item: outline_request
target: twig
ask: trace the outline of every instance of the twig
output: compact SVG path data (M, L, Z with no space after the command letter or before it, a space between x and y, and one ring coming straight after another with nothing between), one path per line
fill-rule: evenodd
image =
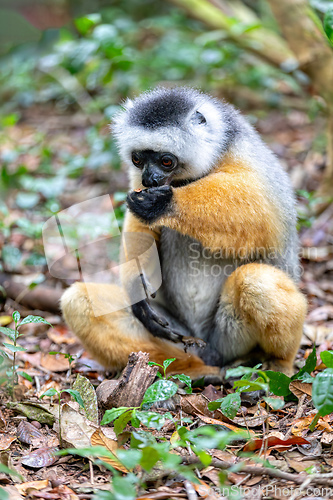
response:
M307 396L307 394L303 394L299 399L298 401L298 405L297 410L295 415L294 420L301 418L303 414L304 410L304 402ZM292 432L292 427L290 427L286 433L286 438L290 436Z
M184 485L188 499L189 500L197 500L198 498L197 494L193 486L190 481L186 480L184 481Z
M310 476L306 476L303 474L294 474L285 472L280 470L267 467L260 467L249 465L242 463L237 464L223 461L218 459L213 459L210 465L216 468L225 470L237 466L239 472L245 472L245 473L257 476L263 476L265 475L273 478L277 478L293 482L297 484L302 485L306 478L311 477L311 482L313 482L322 485L333 486L333 481L328 479L333 477L333 473L325 474L314 474ZM183 463L190 465L190 464L195 465L200 467L200 460L194 455L190 457L183 457Z
M90 481L93 486L94 484L94 477L93 464L91 460L89 460L90 477Z
M304 481L296 490L294 494L290 497L290 500L296 500L296 499L300 494L300 492L304 490L312 481L314 479L311 477L309 477L304 480Z

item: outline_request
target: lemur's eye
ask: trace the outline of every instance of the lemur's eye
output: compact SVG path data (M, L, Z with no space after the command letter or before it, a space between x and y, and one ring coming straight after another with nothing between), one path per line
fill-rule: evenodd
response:
M161 159L161 163L163 167L168 168L173 168L176 164L176 158L170 155L163 155Z
M140 166L142 163L142 161L137 153L132 153L132 161L135 166Z

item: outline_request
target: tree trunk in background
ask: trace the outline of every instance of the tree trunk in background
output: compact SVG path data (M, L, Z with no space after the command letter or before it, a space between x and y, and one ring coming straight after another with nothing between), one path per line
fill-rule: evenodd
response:
M262 26L260 26L261 22L254 12L239 1L212 0L212 2L208 0L171 0L171 2L186 11L188 15L201 21L214 30L223 30L228 38L232 40L245 50L254 53L273 65L279 66L289 59L296 59L285 42L280 36L273 31ZM237 30L233 17L238 20L246 26L259 25L252 29L241 31Z
M326 101L328 116L328 128L327 133L328 137L327 160L325 176L325 183L323 187L330 195L333 189L333 50L329 44L324 33L316 23L315 16L310 7L307 0L267 0L284 36L287 41L289 46L294 53L298 61L300 69L310 77L314 91Z

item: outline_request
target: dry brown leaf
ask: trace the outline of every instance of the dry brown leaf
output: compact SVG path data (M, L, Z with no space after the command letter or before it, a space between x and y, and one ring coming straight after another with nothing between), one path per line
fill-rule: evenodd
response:
M245 479L247 475L244 473L237 473L232 472L228 473L228 479L231 483L236 484L237 484Z
M19 492L15 486L8 485L4 487L1 488L9 495L9 499L12 500L23 500L23 497Z
M40 362L41 366L50 371L55 372L67 371L69 368L69 362L67 358L62 354L50 355L52 354L44 354L43 352Z
M55 447L54 448L44 447L30 453L22 458L21 461L22 464L33 468L40 468L49 466L54 464L59 458L54 454L59 449Z
M293 459L286 457L287 462L289 466L297 472L299 473L304 471L309 467L316 465L318 465L318 461L313 460L306 460L301 461Z
M245 483L247 487L253 486L257 484L263 480L263 478L259 476L254 476L251 478Z
M329 327L326 325L316 325L304 324L304 333L301 342L302 345L307 346L313 346L313 344L319 345L326 341L333 341L333 327Z
M240 431L239 427L237 427L234 425L209 417L205 416L206 415L196 414L194 412L194 415L201 419L204 422L208 424L214 425L218 425L226 427L231 430L234 431ZM254 434L254 432L249 430L250 434Z
M260 427L266 421L267 417L267 413L266 411L261 415L249 417L247 415L246 418L242 417L236 417L231 421L237 425L244 427L255 427Z
M9 448L12 442L16 440L16 437L9 434L0 434L0 452Z
M218 500L220 497L216 495L216 494L212 488L203 481L199 479L200 483L201 484L191 483L193 487L200 497L202 498L214 500Z
M59 392L61 388L61 384L53 380L49 380L49 381L44 384L43 384L41 388L37 394L39 398L48 390L51 388L52 388ZM46 396L45 398L51 398L50 396ZM56 396L53 396L53 401L55 397Z
M7 423L3 414L2 410L0 408L0 428L6 427Z
M17 429L16 433L19 440L24 443L32 445L34 440L38 439L40 440L44 439L42 434L35 426L24 420L22 421L21 421Z
M59 495L59 499L70 500L79 500L79 498L72 489L67 486L63 484L62 484L58 486L49 491L48 493L53 494L57 494Z
M294 380L289 384L289 388L290 390L298 399L304 394L311 396L312 394L312 384L308 383L305 383L298 380Z
M59 345L64 344L72 345L73 344L77 341L73 334L65 327L63 326L56 326L51 329L47 332L47 336L55 343Z
M40 352L31 353L23 352L18 352L17 355L18 359L27 362L32 366L39 368L41 364L41 359L42 353Z
M321 443L329 445L333 443L333 433L331 432L324 431L321 437Z
M78 411L80 408L78 403L70 401L62 405L62 411L61 426L62 438L67 447L73 447L77 448L88 447L90 446L90 439L92 435L96 430L97 426ZM58 410L58 405L53 405L55 409L55 417Z
M225 450L212 450L212 456L220 460L229 462L234 463L235 463L237 459L235 455Z
M333 305L329 305L327 304L325 305L317 308L313 310L308 314L307 321L309 323L319 322L326 321L330 319L333 319Z
M43 480L39 480L22 483L16 486L16 487L20 494L26 495L29 489L41 490L48 487L49 485L49 481L50 480L47 479Z
M271 436L265 439L268 448L284 447L288 447L297 444L310 444L310 442L302 437L298 436L291 437L283 440L275 436ZM261 449L264 440L260 438L261 439L255 439L249 442L244 446L243 451L247 452L256 450Z
M102 446L106 448L110 452L115 455L114 460L108 457L104 457L100 456L99 458L104 461L108 463L117 470L125 473L129 472L127 468L122 465L119 461L116 456L116 451L119 449L117 441L109 438L104 434L102 429L98 428L91 437L91 446Z
M292 426L291 431L294 436L301 436L304 430L307 430L315 415L312 415L298 419L294 421ZM320 418L315 427L318 430L324 430L328 432L333 432L333 428L322 418Z

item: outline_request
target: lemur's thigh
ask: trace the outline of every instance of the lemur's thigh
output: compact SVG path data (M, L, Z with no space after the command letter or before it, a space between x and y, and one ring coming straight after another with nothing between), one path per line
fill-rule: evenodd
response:
M127 362L129 354L140 350L150 354L150 360L162 364L165 359L176 358L175 362L170 367L170 373L184 373L194 378L210 374L219 374L219 368L205 365L199 357L185 352L172 343L152 336L144 327L139 320L134 317L129 307L121 308L124 302L124 291L116 285L74 283L63 295L61 299L61 306L66 322L92 356L108 369L117 370L123 369ZM101 305L110 303L114 306L119 304L119 310L95 317L95 312L100 310Z
M301 339L306 311L306 300L286 273L270 265L252 263L237 268L226 281L222 291L220 304L216 319L220 334L219 345L225 362L245 354L258 345L270 357L270 368L290 373L293 369L293 363Z

